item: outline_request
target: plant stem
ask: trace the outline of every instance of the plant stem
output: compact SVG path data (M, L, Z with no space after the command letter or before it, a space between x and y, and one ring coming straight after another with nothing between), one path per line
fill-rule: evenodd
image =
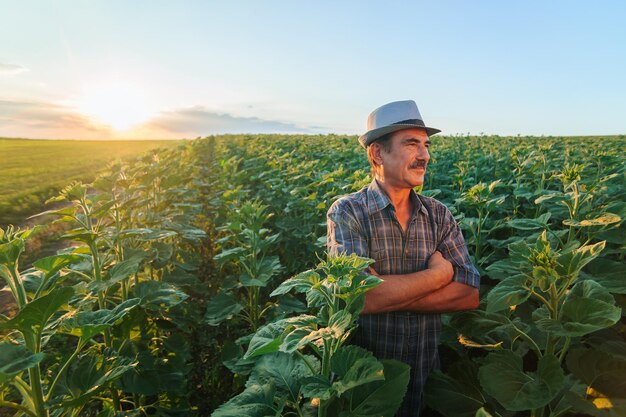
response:
M26 407L23 406L15 403L2 400L0 400L0 407L7 407L15 409L20 411L32 417L38 417L38 416Z
M32 399L37 417L48 417L48 412L45 407L44 400L43 391L41 383L41 375L40 371L39 364L38 364L28 370L31 388Z
M298 350L296 350L296 354L300 357L311 371L313 374L317 374L318 371L317 371L306 357Z
M11 274L13 279L16 292L14 295L18 304L20 311L27 303L26 293L22 284L20 280L20 275L18 269L18 265L17 260L12 270L11 268Z
M60 377L71 362L79 353L84 345L80 339L75 350L73 353L63 365L58 372L55 378L49 387L47 395L45 399L47 401L49 401L59 380Z
M531 287L530 291L533 296L541 301L550 311L552 314L552 306L550 302L544 297L535 291Z
M539 358L542 358L543 356L540 349L533 339L520 329L517 327L511 322L511 324L516 331L527 341L531 344L531 346Z
M571 337L569 336L567 336L563 347L561 350L558 359L561 364L567 351L569 347L571 341Z

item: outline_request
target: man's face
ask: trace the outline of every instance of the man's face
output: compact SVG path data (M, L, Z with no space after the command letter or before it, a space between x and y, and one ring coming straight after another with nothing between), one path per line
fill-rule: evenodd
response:
M388 154L381 146L379 155L382 161L382 172L385 183L398 188L413 188L423 184L427 165L429 161L430 157L428 149L430 145L430 140L424 129L416 128L397 131L393 133L390 138L391 149Z

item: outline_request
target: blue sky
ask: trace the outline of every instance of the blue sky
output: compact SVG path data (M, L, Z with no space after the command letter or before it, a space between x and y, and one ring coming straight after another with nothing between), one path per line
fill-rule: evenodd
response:
M20 1L0 0L0 136L52 138L192 137L231 132L363 133L368 112L391 100L415 99L427 124L441 129L444 134L473 133L512 135L594 135L626 133L626 2L531 1L521 2L483 1L393 2L321 1L316 2L256 1Z

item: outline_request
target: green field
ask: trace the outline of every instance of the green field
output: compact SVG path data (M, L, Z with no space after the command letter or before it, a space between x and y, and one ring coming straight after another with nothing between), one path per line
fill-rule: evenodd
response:
M288 417L393 416L407 388L408 365L380 358L351 343L366 291L381 283L377 277L362 273L371 261L363 257L326 257L326 212L336 199L371 183L365 152L354 137L331 135L226 135L190 141L99 171L94 183L67 183L55 199L62 207L40 222L64 228L56 252L25 263L41 230L0 228L0 277L6 284L0 310L0 416L72 417L273 416ZM442 201L455 216L480 275L480 306L474 310L443 315L439 351L442 368L432 373L425 387L426 414L435 417L621 417L626 415L626 228L626 171L622 137L437 137L433 138L427 176L419 193Z
M128 160L151 149L174 146L178 141L147 140L141 141L88 141L66 140L36 140L0 138L0 225L7 225L12 223L21 224L25 217L42 209L42 203L64 186L73 180L91 181L99 170L105 168L108 163L117 159Z

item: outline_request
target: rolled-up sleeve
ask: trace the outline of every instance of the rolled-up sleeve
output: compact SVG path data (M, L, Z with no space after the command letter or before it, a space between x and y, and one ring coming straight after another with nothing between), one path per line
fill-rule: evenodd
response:
M336 202L329 210L327 214L327 247L329 256L336 256L341 254L345 254L349 255L353 253L362 257L368 257L369 255L367 240L361 226L353 214Z
M468 252L467 246L459 226L452 214L446 207L442 205L443 214L442 215L443 219L439 235L439 240L438 249L442 256L450 262L454 269L454 274L453 281L465 284L476 288L480 288L480 276L478 271L472 262Z

